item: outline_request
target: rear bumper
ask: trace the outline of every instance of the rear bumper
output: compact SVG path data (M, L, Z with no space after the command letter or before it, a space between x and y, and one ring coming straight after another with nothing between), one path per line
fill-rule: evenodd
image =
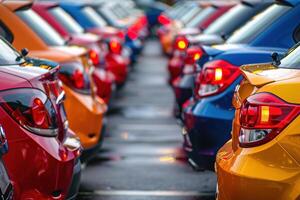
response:
M81 175L81 164L80 159L76 159L75 164L73 171L72 183L71 184L68 194L67 199L70 200L76 199L76 197L78 193L80 185Z

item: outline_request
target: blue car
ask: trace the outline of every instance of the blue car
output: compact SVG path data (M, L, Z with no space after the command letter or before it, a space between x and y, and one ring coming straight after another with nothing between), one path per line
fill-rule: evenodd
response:
M62 8L72 16L85 30L85 31L89 31L101 28L103 28L108 25L106 21L100 16L92 6L84 4L85 3L75 2L71 2L67 1L65 2L61 2L60 4L61 8ZM125 45L126 47L131 49L130 54L130 58L133 63L137 60L137 57L140 52L142 48L142 43L138 40L140 39L133 40L129 39L127 35L126 36L126 40Z
M192 165L201 169L213 169L213 165L217 151L231 136L232 121L234 114L234 110L231 104L235 89L239 84L242 79L239 69L241 65L253 63L272 62L276 66L279 61L279 57L300 40L300 22L294 19L300 18L300 1L290 0L277 2L255 17L230 37L225 44L214 47L203 47L204 55L201 59L208 60L201 68L200 83L197 91L194 92L194 98L184 110L184 127L183 131L184 141L184 148L188 153Z

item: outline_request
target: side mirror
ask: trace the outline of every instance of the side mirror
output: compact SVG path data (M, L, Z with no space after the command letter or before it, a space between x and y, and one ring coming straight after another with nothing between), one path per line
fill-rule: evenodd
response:
M23 48L22 50L21 48L21 55L22 57L26 57L28 55L29 51L27 48Z
M223 32L220 34L220 35L223 40L227 40L228 39L228 35Z
M276 66L280 65L281 64L280 59L280 57L278 53L277 52L273 52L271 55L273 62Z

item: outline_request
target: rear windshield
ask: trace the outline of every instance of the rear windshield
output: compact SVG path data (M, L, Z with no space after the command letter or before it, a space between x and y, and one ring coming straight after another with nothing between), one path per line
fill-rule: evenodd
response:
M222 34L220 33L228 34L232 32L235 28L237 26L239 26L247 20L247 14L253 12L253 8L247 5L243 4L238 4L240 5L236 5L215 21L204 31L204 34Z
M199 13L188 23L187 23L186 27L190 28L194 28L198 27L198 25L214 12L217 9L214 7L208 7L206 8Z
M186 24L196 16L196 15L200 13L202 9L198 6L191 8L188 12L183 15L179 20L181 21L185 24Z
M63 38L58 34L56 30L55 30L43 19L35 12L32 10L31 9L27 10L17 11L16 14L33 29L33 31L37 33L44 41L46 43L51 46L61 46L65 44L65 42Z
M83 33L84 31L84 30L70 15L61 8L60 7L56 7L49 10L49 11L57 21L65 27L69 33Z
M243 44L251 42L254 39L261 33L270 25L287 12L291 7L283 5L274 4L261 13L255 16L242 27L235 32L227 41L227 43L239 43Z
M290 50L288 54L281 60L281 65L280 63L279 67L284 68L294 68L299 69L300 67L300 43L299 43L291 50Z
M6 42L0 37L0 65L11 65L20 64L24 62L24 60L16 50L14 49Z
M94 25L101 27L107 26L107 24L105 20L91 7L84 7L82 10L83 14L93 23L94 23Z

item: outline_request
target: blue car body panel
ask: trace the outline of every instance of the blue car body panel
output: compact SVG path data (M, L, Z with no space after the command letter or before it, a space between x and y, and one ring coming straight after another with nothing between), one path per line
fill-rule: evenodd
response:
M215 156L218 150L231 136L232 120L234 116L234 110L232 106L232 97L236 86L240 83L242 76L241 76L222 93L216 95L203 98L190 105L184 112L184 121L187 134L184 134L184 145L185 149L189 149L189 154L196 164L200 165L200 167L209 168L213 167ZM300 23L292 19L300 18L300 6L298 1L286 1L286 2L297 6L287 12L267 27L258 35L247 44L227 44L216 46L217 51L210 47L206 47L202 48L207 52L203 59L214 60L224 60L238 67L244 64L272 62L271 53L274 52L284 55L286 51L296 43L293 36L295 31L299 27ZM203 66L204 62L199 60L199 65Z

